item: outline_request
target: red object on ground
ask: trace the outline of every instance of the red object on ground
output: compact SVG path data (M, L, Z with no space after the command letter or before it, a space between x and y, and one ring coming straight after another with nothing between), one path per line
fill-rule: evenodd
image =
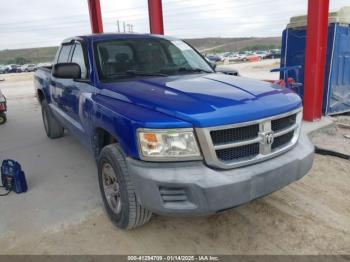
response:
M263 80L270 83L279 85L283 87L286 87L286 83L285 83L284 79L279 79L281 80ZM295 80L291 77L289 77L288 80L288 85L291 86L294 82L295 84Z
M164 35L163 17L162 6L162 0L148 0L149 20L150 28L150 32L153 34L157 34Z
M92 33L103 33L103 27L101 9L100 4L100 0L88 0L89 13L90 17L90 21Z
M304 82L304 119L308 121L313 121L321 118L322 114L322 108L325 72L325 68L327 45L328 23L329 0L308 0L308 7L307 29L306 44L305 69L304 73L305 77Z

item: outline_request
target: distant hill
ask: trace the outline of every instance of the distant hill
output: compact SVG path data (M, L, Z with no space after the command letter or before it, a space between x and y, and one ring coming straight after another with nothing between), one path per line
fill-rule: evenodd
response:
M184 39L189 43L195 47L200 51L204 53L224 52L228 51L251 50L266 49L279 48L281 44L281 38L277 37L257 38L208 38ZM20 49L12 50L0 50L0 64L23 63L33 63L48 62L53 60L57 49L57 47L43 47L41 48Z
M202 52L226 52L230 51L251 50L272 49L281 47L281 37L276 37L258 38L252 37L250 38L208 38L188 39L184 39L189 43L195 47Z
M21 49L7 50L1 50L0 53L0 64L6 64L19 63L23 61L25 63L32 63L49 62L53 60L56 53L57 47L42 47L40 48Z

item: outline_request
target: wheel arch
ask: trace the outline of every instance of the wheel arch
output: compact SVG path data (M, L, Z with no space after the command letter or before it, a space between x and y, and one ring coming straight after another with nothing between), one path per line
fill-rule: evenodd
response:
M102 127L96 127L94 131L93 138L93 149L96 160L97 159L101 151L105 146L116 143L119 143L119 140L116 135L113 134L113 133L106 129Z

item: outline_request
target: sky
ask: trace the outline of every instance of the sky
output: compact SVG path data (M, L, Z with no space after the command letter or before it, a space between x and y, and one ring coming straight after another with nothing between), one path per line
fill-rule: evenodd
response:
M279 36L288 23L291 16L307 13L307 0L240 0L163 0L164 29L166 34L182 38L217 37L249 37L254 36L258 37ZM65 38L72 36L90 33L90 25L88 11L87 0L0 0L0 50L49 46L57 46ZM123 32L123 22L133 25L134 32L143 33L149 33L149 27L147 5L147 0L100 0L102 12L104 29L105 32L117 32L117 20L120 20L120 27ZM350 0L330 0L330 9L335 10L346 5L350 5Z

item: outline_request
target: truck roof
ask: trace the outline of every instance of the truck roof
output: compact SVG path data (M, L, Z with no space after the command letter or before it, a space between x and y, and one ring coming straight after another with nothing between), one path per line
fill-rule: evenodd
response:
M64 43L68 43L72 41L73 40L81 40L96 41L107 40L132 38L136 39L137 38L154 38L159 39L176 40L177 38L172 37L168 36L152 34L146 34L126 33L101 33L99 34L93 34L83 35L67 38L61 42Z

